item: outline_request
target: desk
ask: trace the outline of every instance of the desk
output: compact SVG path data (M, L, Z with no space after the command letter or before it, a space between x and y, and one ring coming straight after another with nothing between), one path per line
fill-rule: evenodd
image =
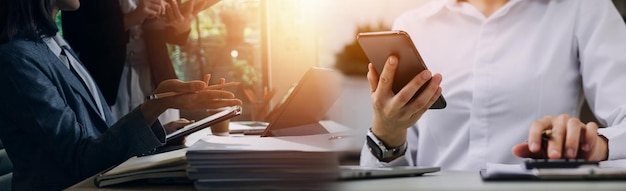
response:
M174 190L196 190L192 184L170 185L161 185L163 186L145 184L141 185L124 185L117 187L98 188L94 185L94 181L95 175L74 185L66 190L155 190L159 191ZM345 126L336 122L327 120L324 120L319 123L330 133L349 132L353 130ZM191 145L200 139L207 136L211 136L210 128L205 128L189 135L186 139L185 145L189 146ZM350 142L344 142L347 144L342 145L343 149L350 149L357 153L361 148L365 140L365 133L361 133L364 134L359 136L358 135L359 139L350 139L349 138ZM258 135L250 135L253 136L260 136Z
M362 180L341 181L333 184L336 190L345 190L350 191L357 190L361 191L408 190L414 191L418 190L422 191L433 190L453 191L464 190L509 191L575 191L626 190L626 181L513 181L491 182L483 182L477 172L451 171L436 172L438 173L427 174L423 176ZM164 191L174 190L189 191L195 190L192 184L182 185L160 186L150 185L103 188L96 188L93 183L93 177L76 184L66 190L73 191L89 191L93 190L104 191L141 191L145 190Z
M343 181L336 184L337 190L354 190L365 191L369 190L373 191L390 190L421 190L437 190L452 191L463 190L508 191L571 191L626 190L626 181L515 181L483 182L478 172L454 171L444 171L416 177L407 177L348 181Z
M191 184L166 185L152 185L148 184L136 185L126 185L115 187L99 188L94 185L94 181L95 175L82 181L66 189L66 191L196 191L195 187Z
M462 190L492 190L496 191L531 190L571 191L582 190L586 191L593 190L626 190L626 181L529 181L483 182L478 172L446 171L428 174L423 176L362 180L341 181L332 184L338 190L370 190L374 191L395 190L449 190L453 191ZM103 188L97 188L93 183L93 176L67 189L73 191L102 190L108 191L133 190L139 191L146 190L163 191L176 190L188 191L195 190L193 184L169 185L165 186L153 185L143 185ZM359 131L353 135L355 140L344 146L359 152L365 140L365 131ZM322 121L321 124L330 132L339 132L347 130L345 126L331 121ZM206 132L199 132L199 137L206 136Z

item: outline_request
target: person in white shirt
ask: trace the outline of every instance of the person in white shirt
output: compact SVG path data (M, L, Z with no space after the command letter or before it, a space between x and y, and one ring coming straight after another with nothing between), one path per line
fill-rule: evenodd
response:
M407 30L430 71L423 71L396 95L390 89L398 61L396 57L390 56L382 72L378 75L370 63L368 76L374 113L372 126L368 138L382 142L381 148L366 143L361 154L361 166L438 166L450 170L477 170L489 163L517 164L528 158L579 158L596 161L626 158L626 150L618 146L626 144L626 68L626 26L610 0L457 0L440 0L431 2L401 15L394 23L393 30ZM584 98L588 101L602 128L592 122L584 124L577 117ZM441 94L447 99L447 108L440 110L427 110ZM551 128L553 133L546 148L541 146L541 132ZM415 100L409 100L421 86L428 86ZM380 149L387 149L387 153L381 154Z

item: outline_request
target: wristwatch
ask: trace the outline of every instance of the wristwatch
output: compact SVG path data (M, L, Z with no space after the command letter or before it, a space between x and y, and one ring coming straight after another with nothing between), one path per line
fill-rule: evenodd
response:
M405 141L401 146L397 147L389 147L385 145L382 141L375 136L370 128L367 134L366 140L367 142L368 147L371 153L377 158L382 161L385 159L388 159L403 154L406 150L407 146L407 142Z

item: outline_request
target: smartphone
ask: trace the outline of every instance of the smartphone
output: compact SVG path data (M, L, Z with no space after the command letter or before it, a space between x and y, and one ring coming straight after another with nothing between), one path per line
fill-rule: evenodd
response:
M396 30L392 31L368 32L358 33L357 40L360 46L374 67L377 73L381 74L386 61L390 55L395 55L398 59L398 67L393 80L392 91L396 94L419 73L427 68L419 53L413 43L408 33L400 30ZM447 104L442 94L430 108L431 109L441 109L445 108ZM426 85L423 85L411 99L414 99L422 92Z

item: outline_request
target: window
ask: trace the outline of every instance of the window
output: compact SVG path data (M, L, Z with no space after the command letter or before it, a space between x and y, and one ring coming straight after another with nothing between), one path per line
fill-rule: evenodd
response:
M211 83L216 83L219 78L225 78L227 82L234 81L242 82L239 87L230 89L244 102L244 113L235 120L252 120L252 101L244 92L260 93L266 85L266 75L263 71L267 68L263 58L263 41L264 21L262 15L264 3L260 0L222 0L211 7L201 12L192 23L192 27L187 44L183 46L170 45L169 49L171 58L179 78L183 80L198 80L208 73L212 74Z

